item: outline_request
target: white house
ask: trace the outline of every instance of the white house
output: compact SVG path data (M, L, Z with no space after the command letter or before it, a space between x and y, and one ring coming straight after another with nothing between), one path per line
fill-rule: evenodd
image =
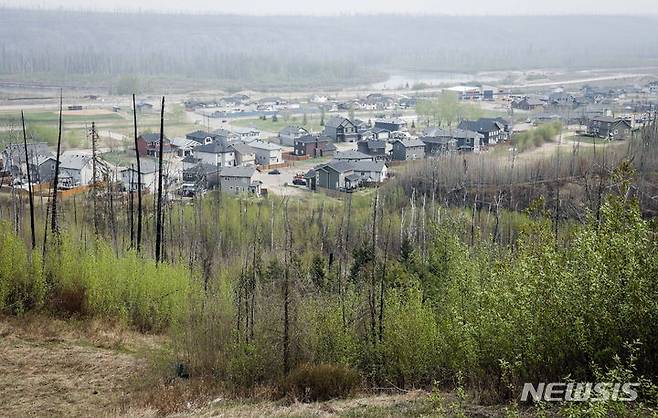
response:
M194 149L194 156L202 161L202 163L220 167L233 166L237 165L236 160L235 150L223 137L211 143L199 146Z
M75 187L89 184L93 182L93 158L91 154L87 153L81 153L74 151L66 151L60 157L60 172L63 174L62 179L68 179L63 186L70 187ZM101 180L103 171L105 171L105 165L97 160L97 181Z
M255 159L257 165L267 165L278 164L283 163L282 149L279 145L268 142L258 140L249 143L249 145L255 152Z
M287 126L280 131L278 135L279 137L279 144L287 146L294 146L296 140L304 136L309 135L309 131L302 127L296 126Z
M157 166L155 162L149 159L142 159L140 162L141 180L142 190L155 191L157 186ZM124 190L133 191L137 190L138 180L137 169L133 166L120 170L119 175L119 181L123 184Z
M249 127L241 127L233 126L229 128L230 132L238 137L238 139L244 142L250 142L259 139L260 135L260 131L258 129Z
M363 160L361 161L355 161L351 162L354 173L359 176L362 182L370 183L375 182L377 183L382 182L388 177L388 169L386 165L383 161L371 161Z

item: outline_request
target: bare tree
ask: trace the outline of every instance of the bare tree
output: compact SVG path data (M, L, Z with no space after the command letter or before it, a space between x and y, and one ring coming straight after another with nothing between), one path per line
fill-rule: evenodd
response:
M155 252L156 258L156 262L161 262L162 240L162 201L163 179L163 156L164 150L163 146L164 140L164 114L165 98L163 95L161 107L160 130L159 151L158 160L158 184L157 197L156 220L156 247Z
M29 194L30 221L31 233L31 248L34 249L36 245L35 227L34 210L33 192L32 187L32 182L30 170L30 162L28 152L26 133L25 123L23 111L21 111L21 117L23 133L24 145L25 157L27 169L28 195Z
M51 223L51 229L54 234L59 234L59 231L57 221L57 209L58 187L59 176L60 158L61 147L62 127L62 109L63 93L60 88L59 116L58 134L57 149L56 157L55 170L53 182L53 197L51 214L52 218Z
M135 97L134 93L132 97L133 101L133 111L134 133L134 141L136 158L137 178L137 195L138 199L137 218L137 226L136 247L138 253L141 248L142 222L142 192L141 187L142 187L140 158L138 146L137 121L136 112ZM132 187L132 181L131 183L131 189Z

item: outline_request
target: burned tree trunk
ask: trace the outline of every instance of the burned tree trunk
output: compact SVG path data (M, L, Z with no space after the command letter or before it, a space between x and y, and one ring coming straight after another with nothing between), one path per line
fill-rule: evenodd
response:
M25 123L23 111L21 111L21 117L23 133L24 145L25 156L27 169L28 193L29 197L30 221L31 235L31 248L34 249L36 245L35 226L34 210L34 206L32 184L29 161L30 161L28 153L26 133Z
M162 240L162 201L163 179L163 159L164 127L164 114L165 98L163 95L161 107L160 130L159 152L158 159L158 182L157 197L156 220L156 246L155 250L156 262L161 262Z
M51 230L55 235L59 235L59 231L57 221L57 209L58 187L59 176L60 156L61 148L62 126L62 108L63 94L61 89L60 92L59 115L58 133L57 150L56 157L55 170L53 182L53 187L51 217L52 215L51 224Z
M133 94L133 111L134 133L134 139L136 159L137 175L137 195L138 199L137 218L137 224L136 247L138 253L141 248L142 222L142 210L141 169L140 158L138 146L137 121L136 112L135 98L135 94ZM132 187L132 181L131 183L131 189Z

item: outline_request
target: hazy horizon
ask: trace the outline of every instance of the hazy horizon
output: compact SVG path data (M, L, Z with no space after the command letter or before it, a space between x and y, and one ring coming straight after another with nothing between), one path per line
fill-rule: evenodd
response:
M273 16L282 15L286 16L307 15L322 16L396 14L420 16L477 16L492 15L503 16L618 15L623 16L658 15L658 3L654 0L628 0L622 3L612 0L600 0L594 9L589 1L583 0L521 1L515 0L474 0L450 1L408 0L404 2L388 0L335 0L330 3L313 3L303 0L283 0L276 2L265 0L254 0L247 2L236 0L188 0L183 4L176 0L115 0L92 4L84 0L0 0L0 7L8 8L56 10L60 9L82 11L119 12L146 12L200 14L224 14Z

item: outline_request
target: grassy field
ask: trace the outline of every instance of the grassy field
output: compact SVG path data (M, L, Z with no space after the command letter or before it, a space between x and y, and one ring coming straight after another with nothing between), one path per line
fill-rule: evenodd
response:
M320 124L320 115L314 115L307 115L307 123L303 124L303 116L292 116L288 118L284 118L279 116L277 121L272 121L271 116L266 120L256 118L238 119L231 121L231 125L243 127L252 127L262 131L273 132L277 132L290 125L301 126L310 131L318 131L322 130L322 126ZM325 120L327 120L327 116L325 116Z

